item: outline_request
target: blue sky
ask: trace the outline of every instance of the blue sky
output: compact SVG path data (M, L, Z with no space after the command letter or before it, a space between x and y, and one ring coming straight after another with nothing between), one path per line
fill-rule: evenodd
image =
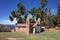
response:
M13 10L17 10L18 9L17 6L17 2L21 2L25 7L27 11L28 10L32 8L33 7L34 7L38 8L40 5L40 0L0 0L0 25L2 23L3 24L13 24L17 21L13 21L12 23L9 21L9 15L11 15L11 11ZM46 6L46 8L51 8L51 12L52 14L56 14L57 12L57 2L60 2L60 0L48 0L48 2Z

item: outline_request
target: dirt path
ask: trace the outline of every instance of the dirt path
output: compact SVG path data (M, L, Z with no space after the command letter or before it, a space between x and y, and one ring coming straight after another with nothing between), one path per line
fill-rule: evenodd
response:
M6 38L9 40L25 40L22 38Z

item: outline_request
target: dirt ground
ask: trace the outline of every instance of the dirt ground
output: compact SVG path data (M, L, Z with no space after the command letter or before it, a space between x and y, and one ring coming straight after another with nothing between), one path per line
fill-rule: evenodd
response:
M56 30L55 28L52 28L48 29L44 29L45 31L49 30L47 31L59 31L60 33L60 30Z
M6 38L9 40L25 40L22 38Z

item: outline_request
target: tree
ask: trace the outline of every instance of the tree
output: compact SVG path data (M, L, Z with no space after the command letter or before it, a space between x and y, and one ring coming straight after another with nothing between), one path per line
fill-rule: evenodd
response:
M33 17L32 19L31 18L32 22L36 22L34 20L35 18L34 17L36 17L36 10L38 10L34 7L30 9L29 11L30 15L31 13Z
M47 8L44 7L47 5L47 0L40 0L41 2L41 6L39 10L40 10L40 15L41 21L41 25L45 24L44 20L45 22L46 20L47 13L46 15Z
M35 12L36 14L36 8L34 7L30 9L29 12L30 13L34 16L32 17L36 16Z
M46 13L45 11L44 18L45 26L49 26L50 14L50 7L49 9L45 9Z
M46 15L46 9L45 11L46 8L45 7L47 3L47 0L40 0L41 4L42 5L38 8L33 7L31 10L28 11L34 16L32 17L36 17L36 21L38 18L42 18L41 19L41 24L44 24L42 22L43 22Z
M23 14L24 16L26 11L24 5L23 7L23 3L22 5L19 1L17 5L18 6L18 10L14 11L16 10L12 10L11 15L10 17L9 15L10 20L13 21L15 17L18 23L22 23L25 22L24 18L22 18Z
M60 3L58 3L57 6L57 12L58 22L57 22L59 26L60 24Z
M47 2L47 0L40 0L41 2L41 8L44 8L46 6Z

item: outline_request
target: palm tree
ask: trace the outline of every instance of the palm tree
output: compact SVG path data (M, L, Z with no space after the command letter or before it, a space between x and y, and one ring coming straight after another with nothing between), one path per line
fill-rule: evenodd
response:
M18 6L18 10L14 11L16 10L12 10L11 15L10 17L9 15L10 20L13 21L14 19L15 17L17 21L19 23L20 23L24 22L24 18L21 17L23 14L24 16L26 11L24 5L23 7L23 3L22 5L19 1L17 5Z

